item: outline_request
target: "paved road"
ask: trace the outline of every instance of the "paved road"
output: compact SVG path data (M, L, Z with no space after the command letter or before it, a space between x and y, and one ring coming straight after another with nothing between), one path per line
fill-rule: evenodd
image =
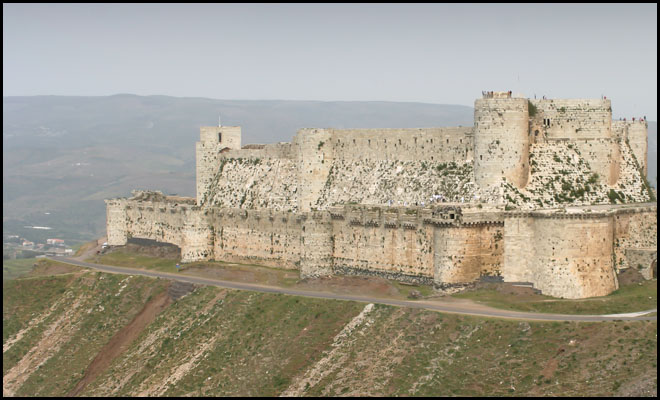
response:
M185 275L138 269L95 264L64 257L47 257L53 260L103 271L103 272L156 277L203 285L208 285L232 289L284 294L316 298L356 301L370 303L376 303L397 306L426 309L448 313L460 314L476 316L525 320L554 321L581 321L586 322L624 320L657 320L657 316L646 317L642 315L658 311L656 309L638 313L607 315L569 315L520 312L490 308L482 305L454 304L450 302L434 301L412 301L378 298L321 292L315 292L226 281Z

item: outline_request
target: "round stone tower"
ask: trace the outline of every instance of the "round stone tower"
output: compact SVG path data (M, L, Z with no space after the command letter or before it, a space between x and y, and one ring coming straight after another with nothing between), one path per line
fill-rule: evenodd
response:
M527 183L529 167L528 157L529 153L529 121L528 100L524 98L512 98L510 92L485 92L483 98L475 100L474 133L474 170L476 183L482 187L486 187L499 184L503 177L518 188L524 187Z

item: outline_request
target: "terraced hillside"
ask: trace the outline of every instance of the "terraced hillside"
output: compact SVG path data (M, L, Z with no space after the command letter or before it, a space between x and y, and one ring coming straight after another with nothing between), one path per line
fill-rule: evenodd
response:
M157 395L275 396L280 395L495 395L655 395L657 391L657 322L544 323L476 318L406 308L202 287L187 294L169 287L170 281L73 270L54 276L32 276L3 283L3 395L47 396L82 395L96 396Z

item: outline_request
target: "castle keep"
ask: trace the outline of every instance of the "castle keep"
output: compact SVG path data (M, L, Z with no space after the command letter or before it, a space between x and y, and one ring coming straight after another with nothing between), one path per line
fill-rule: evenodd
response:
M433 285L437 288L461 286L489 276L509 282L528 282L548 296L579 298L605 295L618 288L617 272L632 267L651 279L657 256L657 202L645 179L647 167L647 121L612 121L610 99L533 100L511 96L510 92L487 92L475 102L474 127L387 129L300 129L290 143L241 146L241 127L202 127L196 147L196 198L168 196L152 191L134 191L133 197L106 200L108 244L124 245L130 237L150 239L180 246L182 261L217 260L252 263L299 270L302 277L337 275L369 275Z

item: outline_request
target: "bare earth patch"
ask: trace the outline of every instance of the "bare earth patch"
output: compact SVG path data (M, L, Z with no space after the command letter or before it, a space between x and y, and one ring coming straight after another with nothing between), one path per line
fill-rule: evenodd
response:
M109 366L112 361L119 355L125 351L132 342L142 331L146 326L154 320L156 316L173 302L165 290L146 304L142 310L134 318L131 322L115 334L110 340L99 352L87 369L84 376L67 396L76 396L92 381Z

